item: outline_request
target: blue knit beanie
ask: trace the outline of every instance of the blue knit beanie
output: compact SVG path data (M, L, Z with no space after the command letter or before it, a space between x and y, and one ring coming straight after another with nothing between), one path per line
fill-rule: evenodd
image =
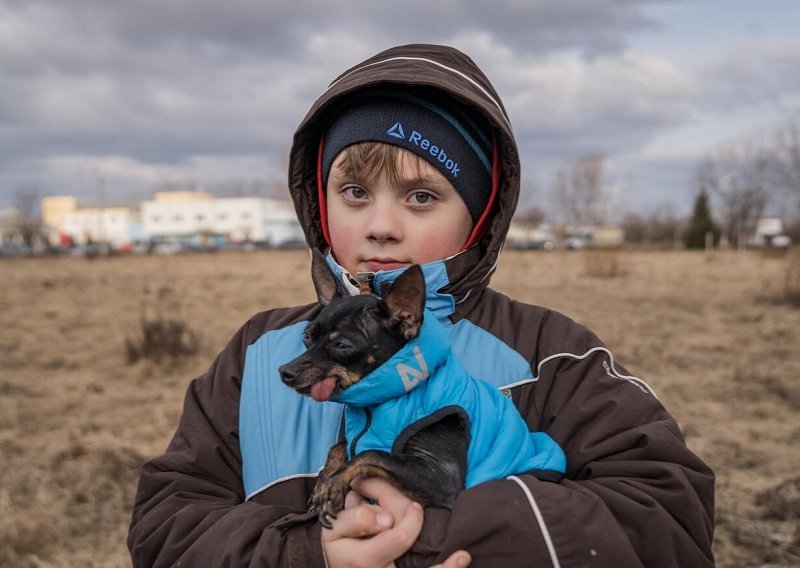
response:
M449 98L444 105L442 99L435 99L432 94L381 89L352 95L347 105L334 115L323 141L322 168L322 183L326 184L333 161L342 150L351 145L363 142L377 142L389 144L405 149L424 159L439 171L455 188L465 203L474 222L480 218L491 195L492 183L492 138L490 129L477 113L473 113Z

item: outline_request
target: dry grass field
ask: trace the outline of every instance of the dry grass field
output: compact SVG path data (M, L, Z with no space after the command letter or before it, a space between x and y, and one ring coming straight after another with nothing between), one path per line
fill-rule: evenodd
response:
M27 567L130 566L124 542L140 464L164 448L175 428L187 383L206 368L229 337L252 313L271 307L310 301L309 256L299 251L110 258L0 259L0 566ZM710 464L718 475L715 553L720 567L799 566L800 554L800 309L780 301L790 256L767 257L757 253L621 252L610 260L577 253L506 252L492 286L520 300L556 308L599 333L629 371L647 380L680 423L690 447ZM142 318L160 312L178 317L199 335L199 352L181 359L129 362L125 341L140 331Z

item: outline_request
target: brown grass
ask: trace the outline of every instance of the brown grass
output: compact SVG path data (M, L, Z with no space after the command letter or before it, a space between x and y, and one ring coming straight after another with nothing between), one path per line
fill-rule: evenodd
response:
M7 259L0 261L0 472L0 566L130 566L124 543L139 467L145 459L163 451L176 426L187 382L205 369L238 326L257 310L312 300L308 253L285 251L186 256L79 259ZM681 424L689 444L718 474L716 553L719 567L791 566L800 564L798 493L800 464L800 311L785 302L763 301L783 294L790 256L768 258L755 253L619 252L626 277L613 279L588 277L580 253L506 252L492 286L521 300L558 309L598 332L630 372L646 379ZM144 358L129 366L124 341L140 326L141 308L161 288L169 289L177 311L188 329L203 333L197 355L155 362Z
M624 264L622 251L618 250L608 250L598 249L584 252L585 274L588 276L598 278L617 278L625 275L626 271Z
M800 307L800 251L794 251L790 254L785 271L783 296L782 300L786 303L796 307Z

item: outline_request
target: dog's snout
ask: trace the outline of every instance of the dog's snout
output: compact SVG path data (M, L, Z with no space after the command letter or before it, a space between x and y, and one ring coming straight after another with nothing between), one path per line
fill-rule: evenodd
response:
M283 382L286 384L290 384L294 380L297 375L297 371L292 364L285 364L279 368L279 373Z

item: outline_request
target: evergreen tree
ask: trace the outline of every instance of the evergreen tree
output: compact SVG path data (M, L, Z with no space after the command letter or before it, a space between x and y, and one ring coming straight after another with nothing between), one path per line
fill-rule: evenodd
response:
M714 236L714 241L717 242L717 230L713 222L711 215L707 192L701 191L696 198L692 217L688 229L686 239L686 245L688 249L701 249L705 248L705 242L706 234L710 231Z

